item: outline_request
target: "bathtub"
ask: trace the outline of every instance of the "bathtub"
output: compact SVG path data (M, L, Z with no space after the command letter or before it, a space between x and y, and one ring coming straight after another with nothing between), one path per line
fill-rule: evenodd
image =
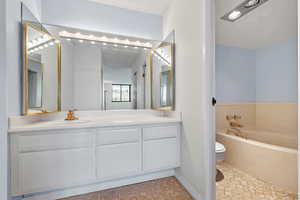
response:
M217 131L217 141L223 144L226 148L225 161L235 167L259 179L270 183L282 189L295 193L298 191L298 185L297 181L298 177L297 160L297 138L289 137L278 133L259 131L248 131L242 131L247 135L247 139L232 135L225 134L225 131Z

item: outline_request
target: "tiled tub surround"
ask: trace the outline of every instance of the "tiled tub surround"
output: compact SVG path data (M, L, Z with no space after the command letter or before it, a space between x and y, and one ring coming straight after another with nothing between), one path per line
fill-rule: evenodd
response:
M230 164L248 173L253 176L265 181L269 182L281 188L297 194L297 153L298 141L297 136L298 132L297 121L297 103L241 103L239 104L222 104L217 106L217 141L225 145L226 151L225 161ZM235 136L225 134L228 123L226 119L226 115L234 115L232 114L242 115L240 122L243 126L242 131L246 133L248 140Z
M26 118L12 118L10 126L11 166L11 182L12 196L25 195L27 200L44 199L56 199L121 186L174 175L174 169L180 166L180 139L181 119L174 113L167 117L163 117L160 112L146 111L117 111L112 112L77 112L78 122L64 122L65 112L46 116L38 116Z
M298 107L296 103L234 103L230 104L223 104L217 105L216 114L216 120L217 130L223 131L230 126L226 119L226 115L231 115L236 114L241 116L242 118L239 122L244 126L243 129L246 130L256 130L262 134L267 133L264 135L260 135L260 136L256 134L259 138L263 138L266 143L274 144L282 146L287 146L284 144L280 145L280 141L291 141L293 144L288 145L288 147L297 148L298 121ZM251 137L251 133L248 133L249 137ZM255 136L251 138L255 140Z

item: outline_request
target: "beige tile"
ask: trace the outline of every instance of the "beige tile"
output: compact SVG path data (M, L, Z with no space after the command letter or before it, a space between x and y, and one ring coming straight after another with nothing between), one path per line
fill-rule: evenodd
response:
M289 135L296 136L298 132L298 124L297 126L298 120L298 107L296 103L257 103L256 106L256 127L258 130L262 130L278 132Z
M225 163L217 164L217 168L222 171L225 177L223 181L217 183L217 200L298 200L297 195L284 191L270 184L257 179L243 172L232 167L232 166Z
M254 103L241 103L239 104L221 104L217 105L216 110L216 122L217 130L222 130L229 127L229 123L226 119L226 115L230 115L237 114L243 117L240 121L245 127L247 129L251 129L249 130L255 129L256 119L256 104Z

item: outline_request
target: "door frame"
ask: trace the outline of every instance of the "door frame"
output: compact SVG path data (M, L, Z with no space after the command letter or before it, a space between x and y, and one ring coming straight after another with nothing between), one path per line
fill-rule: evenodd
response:
M299 42L300 38L299 36L300 30L300 23L299 25L300 19L300 0L297 1L298 5L297 15L298 17L298 151L299 151L300 147L300 140L299 135L300 137L300 131L299 127L300 123L300 110L299 106L300 100L300 79L299 81L300 73L300 40ZM300 193L300 160L300 156L299 152L298 153L298 196Z
M216 0L204 0L202 9L203 15L203 25L204 29L202 38L203 44L202 52L203 58L203 62L204 70L202 75L204 87L204 99L205 97L204 105L202 105L204 115L204 124L208 124L204 126L205 143L204 141L205 156L206 164L205 169L207 177L205 179L206 191L205 189L204 199L209 200L216 200L216 184L215 180L216 174L216 163L215 144L216 140L215 115L215 108L212 101L213 97L215 97L215 6Z

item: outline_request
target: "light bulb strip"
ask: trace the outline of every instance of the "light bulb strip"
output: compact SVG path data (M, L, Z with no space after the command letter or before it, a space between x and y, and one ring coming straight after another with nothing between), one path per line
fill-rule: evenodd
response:
M52 39L48 39L44 41L42 41L33 45L29 45L28 43L28 50L30 50L40 46L42 46L49 43L58 41L59 40Z
M31 46L33 47L27 49L28 53L32 53L43 49L46 48L47 48L54 45L55 43L59 43L59 41L55 39L51 39L47 41L34 46Z
M92 44L98 44L96 43L104 44L106 47L106 45L110 45L115 47L119 46L123 46L125 48L130 48L128 47L137 48L144 48L146 50L152 49L151 47L143 46L139 46L130 44L126 44L118 42L104 41L95 40L79 38L75 38L65 37L61 36L62 39L65 39L69 41L75 40L80 41L80 43L86 42L90 42Z
M151 49L152 48L152 44L148 42L147 43L143 43L139 41L134 42L127 40L129 39L123 40L121 40L117 38L109 38L105 36L101 37L97 37L92 35L86 35L79 33L70 33L66 31L63 31L59 33L59 36L63 38L75 39L80 40L87 41L92 42L90 41L97 42L111 44L115 44L119 45L128 46L134 47Z

